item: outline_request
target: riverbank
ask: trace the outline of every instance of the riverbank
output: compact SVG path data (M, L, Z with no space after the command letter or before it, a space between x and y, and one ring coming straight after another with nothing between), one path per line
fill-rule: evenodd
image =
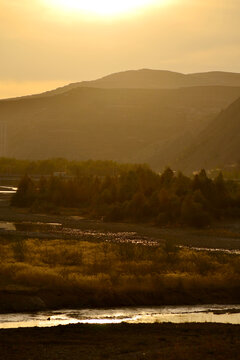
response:
M92 220L79 216L77 209L71 209L67 211L63 211L59 214L42 214L32 213L26 210L10 207L9 204L0 201L0 221L4 222L29 224L30 229L23 231L11 231L0 229L0 236L12 237L16 236L24 238L29 238L29 236L35 236L41 238L69 238L73 237L81 239L81 234L70 231L75 229L87 232L104 233L135 233L137 237L145 238L150 241L167 242L172 245L179 246L184 246L206 248L215 248L233 250L240 250L240 220L226 222L216 223L213 226L201 229L174 227L158 227L151 224L142 224L105 222L98 220ZM31 232L31 224L38 224L36 223L49 224L61 224L63 229L67 229L67 232L61 231L51 231L42 230L37 233Z
M112 360L201 360L235 360L239 358L240 344L240 326L211 324L183 324L179 325L167 324L153 324L149 325L143 324L134 325L124 324L118 325L75 325L41 329L39 328L11 330L0 330L0 337L1 360L24 360L28 359L41 360L103 360L107 359Z

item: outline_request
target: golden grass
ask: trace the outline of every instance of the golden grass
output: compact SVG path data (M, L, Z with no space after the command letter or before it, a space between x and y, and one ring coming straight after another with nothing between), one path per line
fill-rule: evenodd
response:
M105 303L118 298L120 303L158 303L171 303L198 301L221 300L222 296L229 300L236 300L239 295L240 273L240 256L215 253L197 252L186 249L169 249L163 246L155 247L141 245L78 241L72 240L46 240L30 239L23 241L18 239L12 242L2 241L0 245L0 290L24 288L38 290L66 293L81 294L86 301Z

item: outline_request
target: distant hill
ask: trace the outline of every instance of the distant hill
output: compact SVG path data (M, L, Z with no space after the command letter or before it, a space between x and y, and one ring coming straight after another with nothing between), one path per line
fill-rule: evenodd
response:
M0 120L7 124L7 156L30 159L44 159L54 157L62 157L70 159L83 160L91 159L112 160L131 162L146 162L160 169L177 158L184 147L190 145L193 137L204 129L221 110L227 107L240 96L240 87L220 86L208 86L204 87L189 87L177 89L118 89L78 88L70 90L64 93L51 96L31 97L0 101Z
M84 87L92 87L109 89L112 88L139 89L175 89L184 87L203 86L240 86L240 73L221 72L219 71L200 73L190 74L184 74L175 72L160 70L143 69L141 70L131 70L112 74L96 80L90 81L78 82L44 93L44 96L49 95L53 95L63 93L75 88Z
M186 170L191 170L203 168L211 169L216 168L220 168L238 163L240 162L240 98L223 111L198 135L195 138L175 162L175 166L178 166Z

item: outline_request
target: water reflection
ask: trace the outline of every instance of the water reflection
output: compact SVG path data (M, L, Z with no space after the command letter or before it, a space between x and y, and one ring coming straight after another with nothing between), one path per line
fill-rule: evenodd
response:
M23 222L19 223L16 223L14 224L17 231L30 231L34 232L34 231L38 232L43 231L53 231L61 228L62 226L62 224L58 223L51 223L33 222Z
M185 306L177 307L175 306L147 308L127 308L105 309L85 309L77 310L49 311L32 314L4 314L0 315L0 329L27 327L51 327L60 325L79 324L118 324L123 322L130 323L162 323L166 322L175 323L192 323L197 322L202 323L206 322L213 323L240 324L240 305L227 306L223 305L207 305L203 306Z
M183 249L190 249L196 251L206 251L214 253L217 252L226 253L224 254L240 255L240 250L234 250L219 248L206 248L202 247L184 246L178 246L178 248Z
M0 194L15 194L17 190L17 187L4 186L0 186Z

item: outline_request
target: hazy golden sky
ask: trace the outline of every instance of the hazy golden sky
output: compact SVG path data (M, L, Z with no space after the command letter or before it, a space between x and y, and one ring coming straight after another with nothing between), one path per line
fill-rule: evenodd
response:
M123 70L145 68L164 69L188 73L213 70L219 70L240 72L240 0L138 0L142 4L148 2L149 4L134 10L107 16L87 13L77 9L70 9L63 6L64 0L0 0L0 98L34 93L57 87L66 83L92 79ZM84 5L94 0L79 1ZM68 0L76 4L78 0ZM102 8L107 6L104 0ZM127 0L125 4L129 4L132 0ZM137 0L132 1L136 4Z

